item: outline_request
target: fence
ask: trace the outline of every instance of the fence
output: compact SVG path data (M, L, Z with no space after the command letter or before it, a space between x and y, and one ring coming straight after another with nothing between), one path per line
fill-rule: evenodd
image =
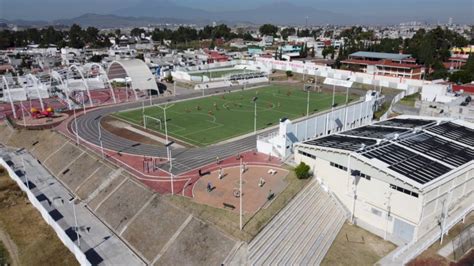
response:
M380 118L379 120L382 121L388 119L388 116L392 113L393 107L393 106L406 96L414 94L419 92L420 90L420 88L413 87L409 87L406 91L403 91L395 96L392 100L388 109Z
M65 246L73 253L77 260L81 265L91 265L91 263L87 260L86 256L80 249L69 237L61 227L50 215L48 211L47 211L36 197L28 188L18 176L15 172L6 162L3 158L0 158L0 164L7 170L9 175L11 179L15 181L21 190L25 192L30 202L40 213L46 223L51 226Z

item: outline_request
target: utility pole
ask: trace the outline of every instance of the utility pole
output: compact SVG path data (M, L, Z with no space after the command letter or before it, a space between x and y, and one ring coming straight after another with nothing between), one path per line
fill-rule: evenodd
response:
M243 197L242 188L242 179L243 171L242 158L240 158L240 166L239 173L240 171L239 186L239 201L240 213L239 217L240 221L240 231L242 231L243 227L243 205L242 207L243 202L242 197Z

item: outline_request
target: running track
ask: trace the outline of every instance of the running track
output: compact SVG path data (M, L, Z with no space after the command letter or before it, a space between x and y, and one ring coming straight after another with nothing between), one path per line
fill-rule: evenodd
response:
M225 158L257 148L256 147L256 135L251 135L228 143L199 148L172 148L173 167L170 172L177 175L200 167L215 162L217 155L220 158ZM89 111L84 115L78 117L77 120L79 137L88 142L98 146L100 145L98 137L99 133L98 127L101 119L106 116L113 113L133 108L138 108L142 106L142 101L137 102L128 103L105 107ZM138 143L113 134L101 127L102 141L104 148L124 153L157 157L167 157L166 147L160 146ZM153 99L153 104L158 104L199 97L202 95L202 91L193 91L188 93L169 97L164 97ZM230 87L215 89L209 89L207 95L212 91L213 94L217 92L220 93L230 90L242 90L242 86L229 88ZM161 168L166 171L169 171L169 164L167 163ZM69 130L73 129L73 123L70 123ZM267 133L273 130L271 129L259 133ZM145 99L145 105L149 105L149 101Z

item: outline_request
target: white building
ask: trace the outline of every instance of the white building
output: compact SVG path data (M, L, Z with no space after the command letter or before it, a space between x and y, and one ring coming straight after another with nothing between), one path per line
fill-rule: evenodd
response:
M416 117L402 116L393 119L335 134L295 144L295 159L297 163L304 162L310 166L315 176L322 186L336 196L342 204L352 215L352 221L362 227L397 244L420 240L424 236L445 232L473 208L474 170L474 124L457 120L439 119L428 117Z

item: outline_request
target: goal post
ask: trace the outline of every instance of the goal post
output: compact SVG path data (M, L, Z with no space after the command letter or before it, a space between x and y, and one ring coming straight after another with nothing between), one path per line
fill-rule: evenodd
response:
M162 123L161 119L146 115L143 116L144 127L145 129L154 123L155 123L159 125L159 129L162 130ZM150 120L152 121L149 121Z

